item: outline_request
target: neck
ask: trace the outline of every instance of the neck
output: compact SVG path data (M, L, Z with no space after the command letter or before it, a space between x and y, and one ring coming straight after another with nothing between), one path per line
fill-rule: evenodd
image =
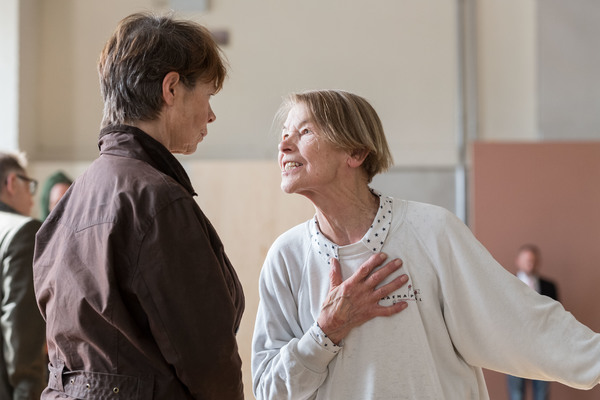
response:
M330 200L316 201L312 200L316 210L316 216L320 231L331 241L341 246L358 242L363 237L370 227L377 213L379 205L379 198L371 192L366 185L363 189L356 191L352 191L335 197Z
M168 149L169 144L166 139L167 135L164 134L165 130L161 119L150 121L138 121L128 122L125 124L130 125L142 130L142 131L156 140Z

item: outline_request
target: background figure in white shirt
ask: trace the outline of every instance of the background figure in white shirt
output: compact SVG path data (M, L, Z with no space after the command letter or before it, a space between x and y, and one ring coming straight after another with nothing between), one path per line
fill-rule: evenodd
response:
M515 261L517 269L517 277L537 292L558 301L558 293L557 288L554 282L550 280L542 278L539 274L541 262L541 253L538 247L532 244L525 244L519 248ZM531 382L533 400L549 400L549 382L538 380L530 380L523 378L507 375L507 381L509 400L524 400L528 381Z

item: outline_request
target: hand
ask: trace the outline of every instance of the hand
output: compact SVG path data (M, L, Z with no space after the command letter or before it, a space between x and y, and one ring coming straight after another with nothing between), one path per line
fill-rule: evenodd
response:
M335 344L339 344L344 337L354 328L378 316L391 316L403 310L409 305L405 302L401 302L388 306L383 306L378 303L381 299L404 285L408 281L408 277L405 273L386 284L376 288L383 280L402 266L402 261L398 259L393 260L375 272L372 271L384 262L387 257L383 252L372 256L350 277L346 281L342 281L341 269L338 259L331 258L332 267L330 273L330 290L319 315L317 322L322 330Z

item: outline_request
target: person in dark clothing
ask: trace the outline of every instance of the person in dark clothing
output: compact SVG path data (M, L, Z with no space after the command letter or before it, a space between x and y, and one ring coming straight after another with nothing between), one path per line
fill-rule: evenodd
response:
M35 235L41 224L38 220L30 217L37 181L29 177L25 170L25 160L17 154L1 152L0 157L0 400L38 400L44 387L46 358L45 353L45 325L36 305L33 287L32 269Z
M540 276L539 272L541 260L541 255L538 246L531 244L525 244L519 248L515 261L517 269L516 275L522 281L537 292L558 301L558 290L554 282ZM539 380L531 380L510 375L507 375L507 387L510 400L525 400L526 385L528 381L531 383L532 392L534 400L548 400L550 382Z
M148 14L134 14L122 20L102 51L98 67L104 106L104 115L99 140L100 157L77 179L37 233L34 261L34 282L38 305L47 323L50 378L41 399L103 399L115 396L129 400L174 399L243 399L241 366L236 337L244 306L242 287L214 228L194 200L195 191L185 170L172 153L192 154L207 133L207 125L216 119L208 100L222 88L226 69L221 53L207 30L196 23Z

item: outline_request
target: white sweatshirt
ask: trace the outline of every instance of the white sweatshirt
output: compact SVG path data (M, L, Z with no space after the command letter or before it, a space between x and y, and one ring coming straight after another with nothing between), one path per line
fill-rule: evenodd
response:
M372 227L361 241L351 245L339 247L324 238L313 220L296 226L279 237L269 251L260 278L260 303L254 332L252 366L254 392L258 400L301 399L357 400L376 399L458 399L489 399L481 367L528 378L557 381L576 388L589 389L600 382L600 336L579 322L557 302L536 293L497 263L460 220L448 211L433 205L381 198L381 207ZM380 303L385 304L406 300L409 304L407 309L391 317L378 317L352 330L340 347L334 346L315 323L329 288L329 257L338 256L345 280L376 251L388 253L388 260L398 257L403 260L403 267L385 282L404 272L411 278L406 285Z

